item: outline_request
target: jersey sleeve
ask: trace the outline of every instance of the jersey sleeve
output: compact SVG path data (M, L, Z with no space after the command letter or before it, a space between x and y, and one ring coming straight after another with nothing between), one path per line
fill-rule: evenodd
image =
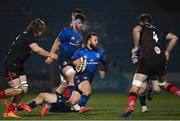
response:
M36 39L30 38L31 39L27 39L27 44L30 45L33 43L38 43Z
M63 29L59 34L57 37L58 40L62 43L63 43L67 40L68 36L67 29Z
M107 71L108 67L108 60L106 55L104 51L102 49L100 53L101 53L100 63L101 61L102 66L99 68L102 70Z

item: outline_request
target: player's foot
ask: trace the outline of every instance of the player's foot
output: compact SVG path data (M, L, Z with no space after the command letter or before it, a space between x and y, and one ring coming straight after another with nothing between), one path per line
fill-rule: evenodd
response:
M130 108L128 107L121 115L121 117L125 118L132 114L134 112L134 108Z
M3 115L4 118L22 118L14 113L15 112L9 111L11 112L5 112Z
M47 106L49 105L43 104L41 108L40 116L45 116L47 111L48 111L49 107Z
M175 94L175 95L180 96L180 91L177 91Z
M80 114L91 111L93 109L90 107L81 107L79 111L79 115Z
M30 113L32 110L32 108L28 106L28 105L24 103L20 103L19 106L21 108L28 113Z
M148 87L150 88L147 88L147 97L148 101L151 101L153 97L153 92L152 87Z
M9 101L5 100L4 102L5 108L6 106L6 111L4 112L10 112L11 111L15 113L17 112L15 106L11 103Z
M148 109L146 105L141 107L142 108L142 112L148 112Z

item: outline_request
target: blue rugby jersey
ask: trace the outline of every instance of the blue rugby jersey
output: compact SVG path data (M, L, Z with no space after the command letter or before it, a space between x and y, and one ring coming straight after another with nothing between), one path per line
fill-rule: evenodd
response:
M59 46L58 53L59 53L63 51L70 57L74 54L74 52L80 48L82 42L83 42L81 33L76 32L72 27L66 27L68 28L64 28L59 34L57 38L61 43L60 48Z
M89 50L89 49L85 47L86 48L82 48L75 52L72 58L74 60L78 59L78 58L82 57L86 58L87 62L87 66L85 72L82 72L90 76L92 77L90 78L93 78L98 68L99 64L99 62L103 62L101 63L103 64L107 63L107 59L105 54L104 53L103 49L99 48L98 49L97 51L91 50Z

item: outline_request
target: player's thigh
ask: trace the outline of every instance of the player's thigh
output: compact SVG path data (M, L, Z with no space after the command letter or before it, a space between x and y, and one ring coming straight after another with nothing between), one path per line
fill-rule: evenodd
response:
M40 93L40 97L42 97L43 98L45 102L51 103L55 103L57 100L57 95L56 94L48 93Z
M141 94L145 93L147 86L147 81L146 81L142 83L140 87L139 92Z
M148 76L144 74L139 73L135 73L133 80L138 80L142 82L145 82Z
M158 81L156 80L152 80L152 84L153 90L154 91L157 93L159 93L161 89L159 86Z
M87 80L82 81L78 86L78 89L82 91L84 94L84 92L88 92L91 93L91 89L92 90L90 82Z

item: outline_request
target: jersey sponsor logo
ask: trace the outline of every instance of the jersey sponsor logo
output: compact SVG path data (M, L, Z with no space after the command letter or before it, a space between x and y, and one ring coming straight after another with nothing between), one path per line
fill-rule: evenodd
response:
M75 40L75 39L74 35L72 38L71 36L71 40Z
M80 44L79 43L75 43L69 42L69 44L75 46L79 46Z
M83 76L83 79L86 80L88 79L87 76Z
M94 54L96 55L96 58L100 58L100 54L98 53Z
M154 30L153 32L153 38L155 41L157 43L159 39L156 33L155 32Z
M67 62L65 60L63 63L63 66L67 65Z
M86 55L83 57L87 59L88 58Z
M160 48L156 46L155 45L154 49L156 53L156 54L160 54L161 52Z
M99 62L87 62L88 65L92 64L96 65L94 64L99 64Z

